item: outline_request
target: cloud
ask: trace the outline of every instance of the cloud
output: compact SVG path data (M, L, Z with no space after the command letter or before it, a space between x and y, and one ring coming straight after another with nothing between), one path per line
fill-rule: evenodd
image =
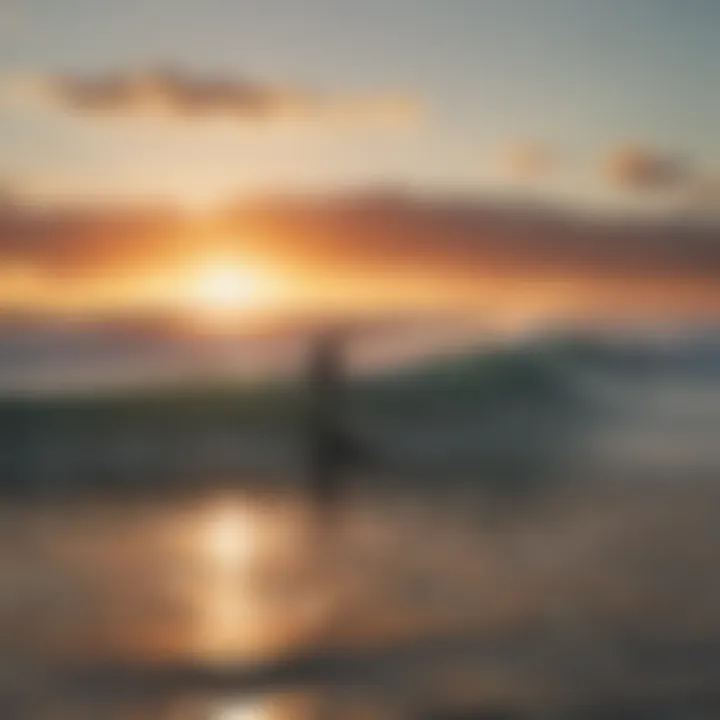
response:
M0 176L0 209L6 206L12 205L16 197L17 193L15 186Z
M563 276L567 277L626 278L678 277L720 279L720 230L660 219L624 221L618 218L606 220L553 210L532 209L450 197L382 194L336 199L278 201L257 209L242 207L231 218L232 231L240 237L264 238L262 246L275 249L280 257L295 258L300 265L306 262L395 273L415 272L471 278Z
M549 149L537 142L525 141L517 141L503 147L497 154L495 160L495 167L501 174L509 176L517 180L527 180L536 179L547 174L553 168L554 160Z
M688 207L700 213L701 215L710 214L714 217L720 210L720 176L715 172L699 175L693 185L689 190Z
M196 219L190 222L164 209L82 208L38 211L17 206L0 213L0 266L20 268L51 283L53 298L88 287L122 287L143 273L153 278L212 249L213 238L223 238L223 248L234 242L233 252L290 273L324 307L342 306L343 298L365 298L390 310L399 300L433 305L451 297L464 303L488 303L500 312L510 306L541 308L556 304L573 313L593 304L596 309L621 308L623 312L642 308L664 317L687 308L716 315L720 305L720 229L664 220L621 222L548 211L522 209L453 197L420 197L395 193L319 198L272 198L228 208L203 222Z
M10 86L16 96L33 99L74 113L90 115L162 117L192 120L220 118L251 122L290 120L330 121L335 120L402 124L414 121L423 113L420 103L413 98L397 95L366 95L324 94L300 88L274 85L234 76L199 76L173 67L140 73L121 72L94 76L70 75L43 75L12 78Z
M603 166L604 175L611 184L621 189L633 191L658 192L677 190L684 190L691 177L690 168L680 159L648 147L628 145L612 149L606 157Z

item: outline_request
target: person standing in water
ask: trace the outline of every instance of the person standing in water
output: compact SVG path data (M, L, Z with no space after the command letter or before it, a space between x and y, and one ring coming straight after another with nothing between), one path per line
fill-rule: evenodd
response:
M307 373L308 406L305 420L306 442L306 473L307 489L314 506L324 513L333 513L341 500L345 490L346 476L360 460L360 444L346 429L343 418L344 403L347 384L347 373L343 354L345 334L338 329L323 332L316 340L310 352Z

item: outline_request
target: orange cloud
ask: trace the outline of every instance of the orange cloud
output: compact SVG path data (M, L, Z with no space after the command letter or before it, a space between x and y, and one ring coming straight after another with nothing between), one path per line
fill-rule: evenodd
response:
M398 303L431 306L449 301L491 303L497 312L505 306L581 309L588 302L599 308L640 308L668 314L684 307L716 313L720 305L720 229L686 223L604 221L536 209L531 217L506 206L448 198L380 195L317 199L273 199L239 205L213 217L191 222L162 211L119 209L31 212L18 207L0 214L0 266L23 269L24 276L13 275L15 284L46 279L55 293L88 287L88 295L113 291L113 304L122 305L121 288L138 291L140 280L174 276L178 266L218 251L252 259L292 279L294 287L304 289L299 299L323 308L357 300L380 308Z
M495 158L495 165L499 172L517 179L535 179L545 175L553 168L554 160L549 150L539 143L527 141L517 141L502 148Z
M690 170L682 161L677 158L646 147L629 145L611 150L605 159L603 170L606 178L610 183L622 189L637 191L659 191L683 189L690 176Z

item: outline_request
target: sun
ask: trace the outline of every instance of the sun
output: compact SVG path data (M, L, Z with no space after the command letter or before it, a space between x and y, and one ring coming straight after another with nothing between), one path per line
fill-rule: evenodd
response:
M194 290L195 298L200 306L204 306L210 309L231 309L245 306L254 302L257 296L258 284L257 279L248 270L220 265L212 265L201 269L197 277Z
M260 268L229 259L218 258L202 262L192 271L189 281L189 302L193 310L204 315L231 315L238 312L260 308L270 301L275 289L275 284L270 276Z

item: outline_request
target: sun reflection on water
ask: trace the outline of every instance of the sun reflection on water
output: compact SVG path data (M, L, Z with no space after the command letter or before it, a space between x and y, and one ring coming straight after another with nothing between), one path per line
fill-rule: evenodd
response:
M207 716L208 720L308 720L319 717L324 704L317 692L309 692L303 691L274 694L270 696L229 697L213 704ZM326 717L324 711L321 716Z
M238 502L226 501L211 507L200 527L201 534L199 540L201 548L210 563L227 568L233 569L250 562L259 549L260 530L258 520L251 508Z
M283 652L289 648L313 638L327 611L327 590L317 582L312 535L308 532L307 519L288 508L268 506L252 498L230 496L215 499L203 509L193 527L192 535L199 576L192 584L193 612L192 652L202 659L213 662L233 661L240 659L256 660Z
M211 720L271 720L272 715L268 708L266 703L253 700L247 700L243 701L236 701L223 703L212 715Z

